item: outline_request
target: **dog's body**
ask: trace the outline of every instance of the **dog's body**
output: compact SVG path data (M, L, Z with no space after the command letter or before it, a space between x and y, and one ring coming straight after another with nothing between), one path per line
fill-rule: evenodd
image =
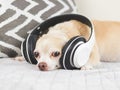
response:
M59 59L61 55L61 51L66 42L70 40L73 37L78 35L80 36L84 36L88 41L90 34L90 28L84 24L79 22L75 20L71 20L66 22L61 23L49 28L49 30L47 34L45 34L37 40L36 46L34 52L35 57L38 62L38 67L42 70L51 70L56 69L60 67L59 63ZM107 61L115 61L120 60L120 37L119 39L120 31L120 22L115 22L97 21L92 21L94 26L95 34L96 41L93 48L88 61L82 68L83 69L90 69L94 66L98 64L99 64L100 60Z
M99 52L100 57L102 61L116 61L120 60L120 35L119 37L120 33L120 22L111 22L105 21L107 22L100 21L102 22L98 21L93 21L95 30L96 38L96 40Z

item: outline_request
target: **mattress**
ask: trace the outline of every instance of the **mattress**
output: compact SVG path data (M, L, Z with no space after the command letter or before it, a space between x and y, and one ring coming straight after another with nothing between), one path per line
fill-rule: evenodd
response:
M21 61L16 61L10 58L1 58L0 61L0 90L120 90L120 62L102 62L101 65L100 65L96 67L92 70L84 70L86 71L80 70L62 70L62 69L51 71L39 71L37 67L28 63L25 61L19 62Z

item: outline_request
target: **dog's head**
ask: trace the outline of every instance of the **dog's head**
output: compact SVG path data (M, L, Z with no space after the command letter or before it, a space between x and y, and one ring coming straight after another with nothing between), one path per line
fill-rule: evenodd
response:
M56 37L53 35L54 36L46 34L44 35L37 40L36 46L34 52L34 56L36 59L38 63L37 65L39 69L45 71L52 70L60 68L59 61L59 60L61 56L61 51L63 50L61 50L64 45L66 42L66 40L62 37L60 35Z
M36 59L38 63L37 65L39 68L39 69L44 71L57 69L60 68L59 61L60 58L62 53L61 54L63 46L65 45L68 40L74 36L81 35L89 37L88 36L86 33L90 30L88 30L88 26L85 25L77 21L73 20L70 21L61 23L49 28L49 29L48 33L43 35L37 40L34 52L34 56ZM85 29L87 30L84 30Z

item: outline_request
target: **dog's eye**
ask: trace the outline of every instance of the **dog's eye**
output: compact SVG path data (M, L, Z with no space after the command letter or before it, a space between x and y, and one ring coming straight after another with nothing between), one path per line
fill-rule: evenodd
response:
M60 55L60 52L58 51L54 51L56 52L52 52L51 56L56 57Z
M39 52L35 52L33 53L35 58L37 58L39 56Z

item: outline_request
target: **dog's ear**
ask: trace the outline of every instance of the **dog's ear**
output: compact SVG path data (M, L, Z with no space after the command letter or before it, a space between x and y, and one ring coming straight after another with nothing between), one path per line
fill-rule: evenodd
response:
M79 31L81 36L85 37L86 40L88 40L90 36L91 31L89 26L80 22L76 20L72 20L73 23L75 24Z
M81 35L85 37L86 40L88 40L91 34L90 26L89 28L87 25L83 25L80 29L80 31Z

